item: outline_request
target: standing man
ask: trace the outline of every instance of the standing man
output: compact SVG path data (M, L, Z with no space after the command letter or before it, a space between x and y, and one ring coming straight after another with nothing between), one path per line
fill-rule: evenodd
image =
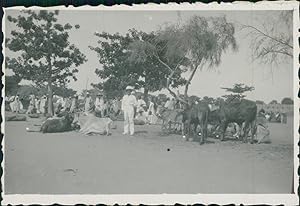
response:
M73 99L72 100L71 107L70 108L70 112L72 113L79 112L77 111L78 109L78 96L79 95L75 94Z
M125 94L123 97L122 101L122 105L121 107L124 113L124 131L123 133L124 135L130 133L130 135L134 135L134 109L137 104L137 101L134 95L131 94L134 88L130 86L127 86L125 90Z
M95 102L95 111L101 118L104 117L104 108L105 110L104 105L105 107L104 103L105 105L104 101L103 94L101 94L101 93L97 95Z
M41 114L45 115L46 113L46 109L47 99L45 95L43 95L40 101L40 105L38 106L40 106L40 110Z

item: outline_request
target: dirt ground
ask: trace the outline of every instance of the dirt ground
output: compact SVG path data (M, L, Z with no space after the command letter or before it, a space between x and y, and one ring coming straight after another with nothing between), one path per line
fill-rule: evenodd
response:
M201 146L196 142L187 142L179 135L161 135L159 125L136 126L136 135L132 137L122 135L122 122L116 122L117 127L111 136L85 136L74 131L65 133L49 134L26 132L26 127L31 127L42 120L39 119L29 119L25 122L5 122L5 194L158 194L162 193L177 194L214 193L291 193L292 189L293 161L293 140L292 123L284 124L273 123L269 125L271 133L272 144L245 144L238 141L230 140L222 142L216 139L209 138L207 143Z

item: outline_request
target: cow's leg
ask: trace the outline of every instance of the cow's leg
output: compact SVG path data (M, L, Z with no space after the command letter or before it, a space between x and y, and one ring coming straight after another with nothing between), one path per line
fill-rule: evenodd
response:
M239 123L238 126L239 126L238 133L238 138L241 142L243 138L242 129L243 131L243 123Z
M193 126L192 134L193 132L192 136L193 134L193 139L196 140L196 138L200 138L198 137L197 128L197 124L194 123Z
M206 134L204 126L202 123L201 128L201 135L199 143L201 146L204 142L205 136L206 135L205 132Z
M226 121L222 123L224 124L221 125L221 135L220 140L223 141L224 141L225 137L225 133L228 126L229 122Z
M161 129L164 134L165 131L165 120L162 120L162 124Z
M185 133L186 135L186 126L185 122L182 122L181 125L181 129L182 137L185 138L186 138Z
M246 121L243 129L244 131L243 137L243 141L244 143L248 141L247 140L249 132L249 123L250 122Z
M186 124L186 131L187 129L186 136L186 141L188 141L191 133L191 123L189 120Z
M257 126L256 128L256 123L257 122L253 121L251 123L251 139L250 143L253 144L254 142L254 135L256 134Z

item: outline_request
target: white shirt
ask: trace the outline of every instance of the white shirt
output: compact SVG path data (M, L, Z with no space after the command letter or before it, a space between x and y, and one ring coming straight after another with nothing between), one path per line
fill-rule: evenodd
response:
M124 95L123 99L122 100L122 110L127 110L125 109L133 108L137 105L137 101L135 96L133 95Z
M95 107L98 108L103 108L104 106L104 102L103 98L98 98L97 96L95 103Z

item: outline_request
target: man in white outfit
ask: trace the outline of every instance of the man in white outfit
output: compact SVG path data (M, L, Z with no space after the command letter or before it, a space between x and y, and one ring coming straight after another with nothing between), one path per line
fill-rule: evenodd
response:
M132 94L130 93L132 92L134 88L130 86L127 86L126 89L124 97L123 95L122 103L122 107L121 105L122 110L124 113L124 130L123 134L127 134L134 135L134 108L136 107L137 103L136 97Z

